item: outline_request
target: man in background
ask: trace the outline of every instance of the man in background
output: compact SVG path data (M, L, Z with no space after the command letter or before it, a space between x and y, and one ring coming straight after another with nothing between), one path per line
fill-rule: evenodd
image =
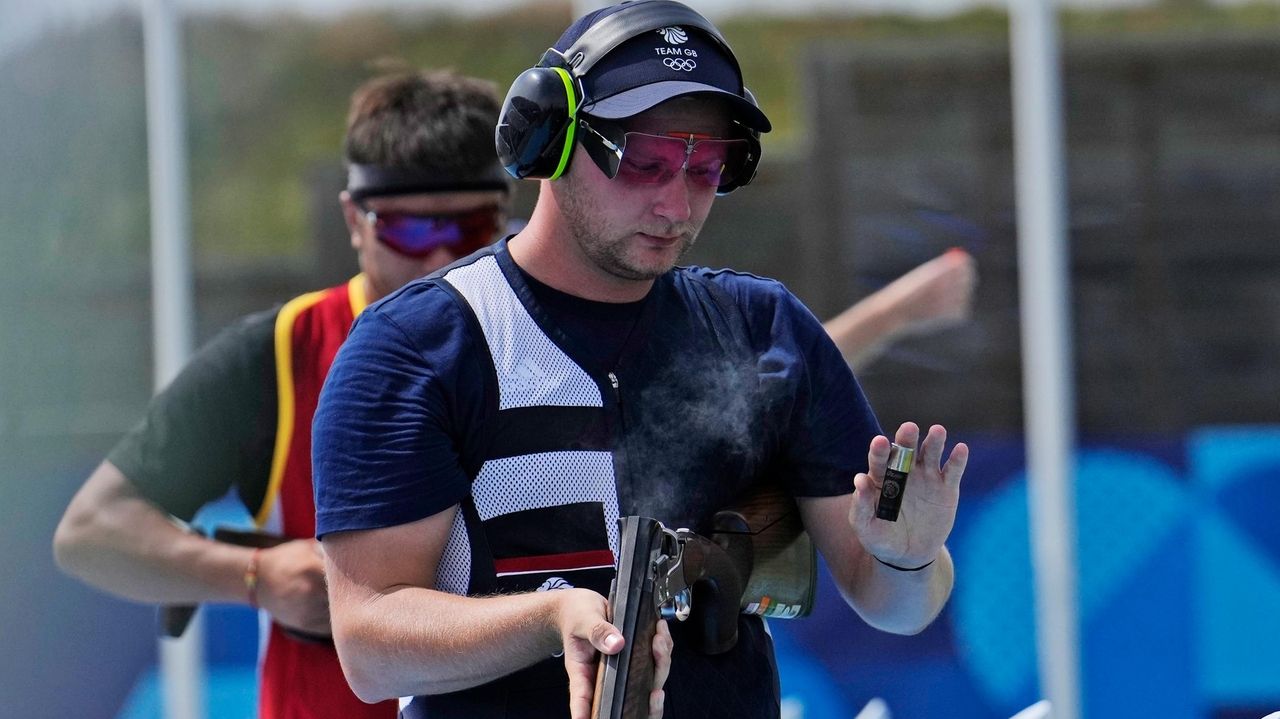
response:
M214 602L247 604L260 610L268 633L261 665L259 715L264 719L390 719L398 713L395 701L364 704L347 687L331 640L323 561L316 539L310 465L310 422L327 372L354 319L366 306L402 286L492 242L505 222L511 183L494 156L492 134L500 103L492 84L448 72L401 72L373 78L355 91L351 102L343 148L349 182L339 198L361 272L343 285L303 295L279 307L245 317L216 336L152 402L144 419L107 455L72 500L54 536L55 557L63 570L98 588L132 600L174 605ZM181 527L203 506L234 490L272 546L254 548L208 539Z

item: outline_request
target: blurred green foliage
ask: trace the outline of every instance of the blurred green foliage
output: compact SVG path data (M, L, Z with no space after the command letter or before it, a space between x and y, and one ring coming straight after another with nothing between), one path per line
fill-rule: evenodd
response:
M441 66L493 80L502 92L513 77L536 60L572 19L569 3L542 3L472 20L431 13L362 12L326 22L286 14L251 20L227 16L193 16L185 22L192 221L198 263L202 266L299 260L307 244L307 174L319 165L338 165L348 95L363 79L396 66ZM51 36L0 61L0 202L0 222L3 227L4 279L17 283L38 281L48 273L70 279L145 266L148 237L145 111L141 28L137 17L118 16L98 24ZM930 42L942 37L964 37L995 44L1007 43L1007 17L999 10L979 9L946 18L931 19L903 16L777 18L736 17L721 23L743 63L745 75L776 127L766 139L766 152L786 152L803 144L806 53L814 44L871 41ZM1280 4L1271 1L1221 7L1201 0L1172 0L1134 9L1063 13L1067 34L1175 33L1280 27Z

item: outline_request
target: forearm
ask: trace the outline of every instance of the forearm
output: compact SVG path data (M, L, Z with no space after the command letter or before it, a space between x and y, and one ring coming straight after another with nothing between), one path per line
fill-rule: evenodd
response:
M906 333L961 320L968 316L973 300L973 292L976 281L976 263L965 250L954 248L903 275L826 322L824 326L848 362L856 369L872 360L884 347Z
M848 604L869 624L883 631L899 634L917 634L929 625L939 614L949 597L954 582L954 567L948 551L943 546L931 565L919 571L904 571L885 566L864 550L854 566L843 571L832 570L838 587Z
M892 340L901 329L903 321L890 298L882 291L867 297L825 322L823 326L849 364L858 369L875 356L884 345Z
M341 591L331 591L334 636L348 681L359 698L369 702L401 696L446 693L483 684L552 656L564 649L555 623L563 591L483 597L464 597L419 587L400 587L369 598L343 597Z
M209 540L182 530L165 513L142 497L114 467L104 462L74 498L55 532L54 553L60 569L98 588L131 600L159 603L242 602L247 600L243 577L252 550Z

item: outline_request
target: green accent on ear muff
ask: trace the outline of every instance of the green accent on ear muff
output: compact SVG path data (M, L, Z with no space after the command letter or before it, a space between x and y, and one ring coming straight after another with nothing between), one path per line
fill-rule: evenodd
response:
M577 95L575 91L574 82L568 71L559 67L553 67L552 69L559 75L565 87L566 96L568 100L568 116L569 122L566 130L560 159L557 168L548 179L553 180L558 179L566 169L572 154L575 138L577 121L576 117L577 105Z

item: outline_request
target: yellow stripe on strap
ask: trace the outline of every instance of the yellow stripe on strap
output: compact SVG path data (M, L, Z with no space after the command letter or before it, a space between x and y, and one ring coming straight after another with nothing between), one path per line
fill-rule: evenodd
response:
M254 517L255 526L262 528L267 521L278 497L293 436L295 420L295 399L292 360L293 353L292 332L296 319L301 313L321 300L328 291L322 290L302 295L285 304L277 315L274 330L274 348L277 384L278 410L276 436L272 464L268 486L261 505Z
M353 318L358 317L361 313L369 304L366 289L367 287L364 273L359 273L348 282L348 291L350 304Z

